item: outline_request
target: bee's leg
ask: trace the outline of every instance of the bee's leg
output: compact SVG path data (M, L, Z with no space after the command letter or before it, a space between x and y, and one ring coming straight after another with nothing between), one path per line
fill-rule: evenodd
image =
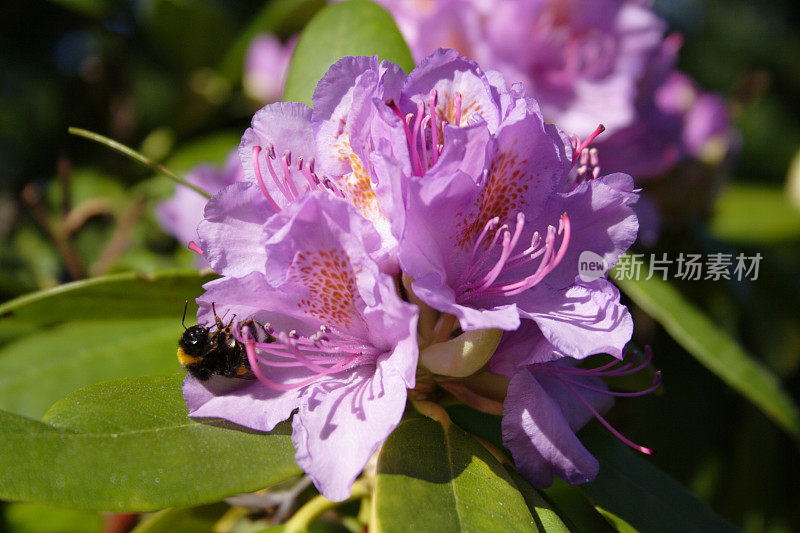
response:
M268 343L275 342L275 338L271 335L269 331L265 325L252 319L247 320L244 324L248 326L254 337L260 341L258 342L264 342ZM259 336L257 332L257 328L259 327L264 336Z
M214 313L215 321L217 327L220 331L224 329L225 329L224 323L223 323L221 319L217 314L215 307L215 303L213 301L211 305L212 307L212 312Z

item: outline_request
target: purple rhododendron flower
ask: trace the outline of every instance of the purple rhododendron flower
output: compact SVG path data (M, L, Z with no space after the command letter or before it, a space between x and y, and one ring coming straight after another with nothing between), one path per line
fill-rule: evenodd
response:
M339 501L348 498L351 485L373 453L399 422L406 404L406 388L414 388L418 354L416 339L417 313L413 306L398 299L392 278L382 273L369 255L381 242L371 225L348 204L318 191L285 209L267 223L274 230L262 246L270 260L251 264L249 273L240 277L224 277L206 284L206 293L200 299L199 323L213 323L212 303L222 315L253 319L264 325L277 342L263 343L244 336L254 380L237 380L232 390L230 380L220 389L187 375L183 388L190 416L222 418L254 429L268 431L297 409L292 426L297 461L327 498ZM239 220L232 220L227 235L251 230L242 227ZM250 183L241 188L257 188ZM205 243L224 247L225 243Z
M251 98L263 103L270 103L280 100L282 95L290 61L297 39L293 38L285 44L272 34L261 34L251 42L246 55L242 82L245 93Z
M520 99L492 137L483 126L477 125L468 133L482 139L488 156L485 170L476 176L463 172L433 171L409 185L405 230L400 241L400 261L403 271L414 280L412 286L415 294L433 308L457 317L463 330L494 328L516 330L522 317L534 320L556 348L579 358L603 350L618 355L631 334L632 324L626 309L619 304L619 293L605 278L585 283L577 279L579 254L589 251L600 256L610 268L635 239L638 225L631 206L637 199L631 178L620 173L576 183L570 180L571 150L558 129L545 123L534 100Z
M203 219L203 212L207 199L193 190L186 187L177 186L172 196L167 200L159 204L156 210L156 217L163 230L174 237L180 242L186 245L198 238L197 229L198 225ZM243 180L243 172L239 159L235 151L230 154L222 168L211 165L198 165L185 175L186 180L213 195L228 185Z

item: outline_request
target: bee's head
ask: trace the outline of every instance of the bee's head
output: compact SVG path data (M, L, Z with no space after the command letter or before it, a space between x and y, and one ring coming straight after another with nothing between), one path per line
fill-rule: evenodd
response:
M186 329L182 336L180 343L181 347L189 354L195 354L202 350L208 342L209 332L208 328L201 325L195 325Z

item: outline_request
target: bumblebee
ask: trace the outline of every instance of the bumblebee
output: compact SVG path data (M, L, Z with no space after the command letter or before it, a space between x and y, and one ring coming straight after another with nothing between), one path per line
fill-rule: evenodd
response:
M231 332L231 328L235 315L226 326L211 305L215 318L215 330L198 324L187 328L185 324L186 309L189 305L187 300L182 321L185 331L180 339L177 354L178 359L182 366L193 376L199 380L206 381L214 375L245 378L251 374L248 360L244 345L235 338ZM245 323L246 327L254 328L256 323L251 320ZM267 343L275 340L268 334Z

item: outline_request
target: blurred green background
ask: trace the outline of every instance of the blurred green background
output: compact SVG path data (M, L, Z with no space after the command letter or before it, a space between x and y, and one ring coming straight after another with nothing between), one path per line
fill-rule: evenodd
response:
M236 1L194 0L34 0L4 3L0 23L0 301L90 275L194 265L192 254L160 230L152 214L155 203L171 194L173 183L103 147L67 134L68 125L103 133L182 173L199 162L222 162L260 105L244 96L241 86L243 57L249 41L262 30L287 38L298 31L323 2L319 0ZM678 288L778 377L796 400L800 389L800 167L800 4L790 0L659 0L655 8L685 40L679 66L706 88L729 98L742 146L705 220L677 211L666 216L689 217L664 235L657 252L715 252L762 254L761 276L757 282L686 282ZM659 450L653 460L734 524L748 531L800 531L800 456L797 443L680 347L655 321L633 304L636 343L654 347L656 366L664 372L664 393L619 403L609 418L635 441ZM34 506L6 505L0 531L36 531L30 518L44 516ZM101 518L66 514L53 531L96 531ZM657 186L681 200L696 192L666 180ZM0 343L8 343L23 333L19 329L0 328Z

